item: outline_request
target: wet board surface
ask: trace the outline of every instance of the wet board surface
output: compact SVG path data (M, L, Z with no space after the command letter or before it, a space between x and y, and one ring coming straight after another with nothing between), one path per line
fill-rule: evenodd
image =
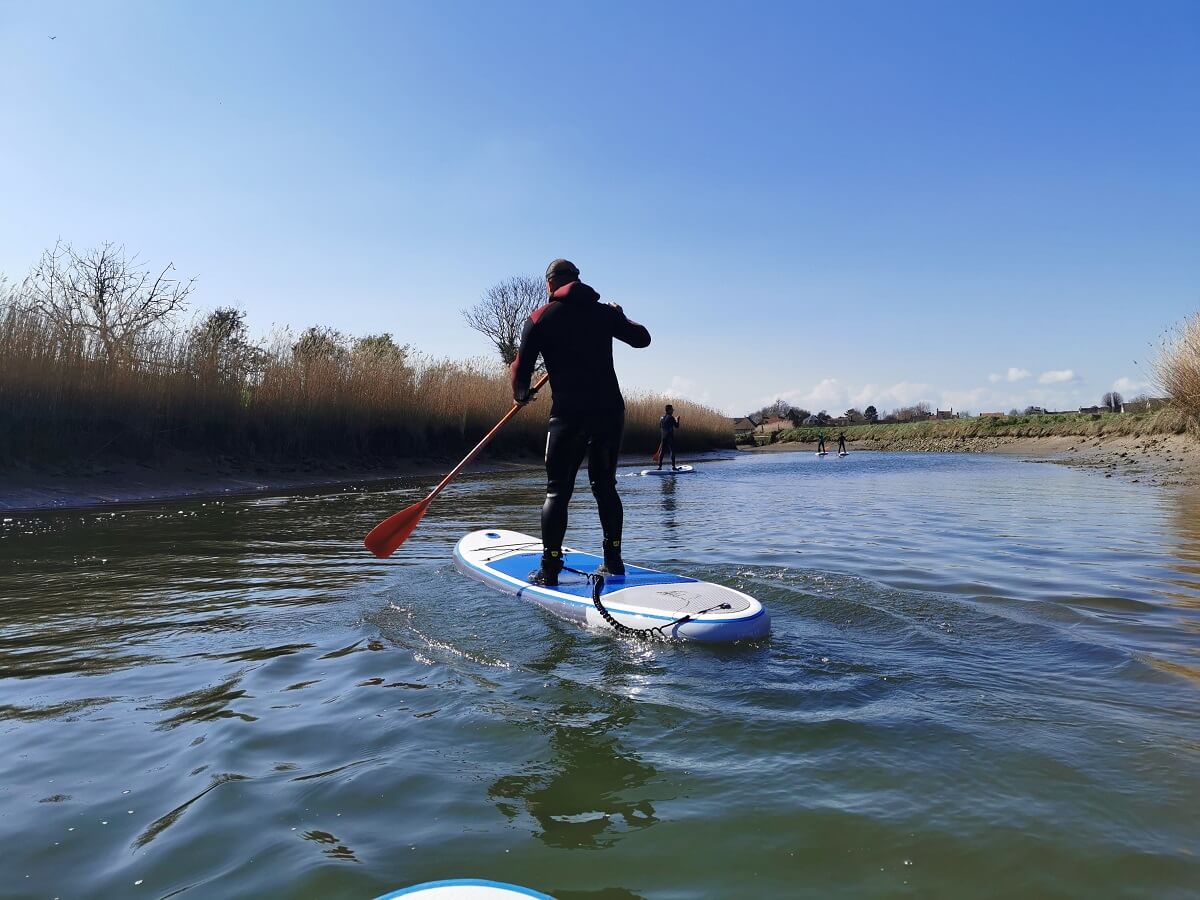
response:
M648 469L642 470L641 474L645 476L663 476L690 473L694 471L693 466L685 464L674 468L666 467L662 469Z
M664 637L709 642L724 642L765 637L770 631L770 617L759 601L732 588L684 576L633 565L627 561L625 576L606 576L600 600L619 623L632 628L661 627ZM540 538L498 528L473 532L463 537L454 550L454 562L463 572L491 586L533 602L559 616L590 627L611 629L593 602L593 582L587 577L604 562L601 556L563 548L565 568L556 587L529 584L528 575L539 568L542 549Z
M541 900L554 900L552 896L530 889L515 885L478 879L453 879L415 885L383 895L375 900L393 900L393 898L416 898L416 900L517 900L517 898L541 898Z

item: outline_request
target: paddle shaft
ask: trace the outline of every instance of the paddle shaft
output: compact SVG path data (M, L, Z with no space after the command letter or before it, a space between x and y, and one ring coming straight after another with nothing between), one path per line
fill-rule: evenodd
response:
M444 477L427 497L415 504L390 516L375 526L363 541L367 549L379 558L387 558L409 537L420 521L431 502L476 456L506 423L514 417L523 404L514 403L512 408L467 455L461 462ZM531 387L531 392L539 390L547 381L549 376L545 374Z
M426 498L426 502L432 501L478 454L511 419L519 412L523 405L514 402L513 406L499 421L479 442L456 467L450 471ZM532 387L530 391L536 391L545 385L549 378L548 373L544 373Z

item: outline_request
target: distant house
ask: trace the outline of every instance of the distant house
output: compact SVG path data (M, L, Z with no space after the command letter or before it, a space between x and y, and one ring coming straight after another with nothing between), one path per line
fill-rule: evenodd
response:
M757 424L749 417L739 417L737 418L732 418L731 421L735 437L746 437L752 434Z
M787 417L769 416L762 421L758 427L758 432L762 434L770 434L792 427L791 421Z
M802 423L804 426L811 427L815 427L821 424L817 416L813 414L804 419Z
M1083 407L1079 408L1079 414L1107 414L1113 412L1107 406L1092 406L1090 407Z
M945 411L938 409L936 411L936 419L941 420L957 419L958 415L954 413L952 408L949 410Z

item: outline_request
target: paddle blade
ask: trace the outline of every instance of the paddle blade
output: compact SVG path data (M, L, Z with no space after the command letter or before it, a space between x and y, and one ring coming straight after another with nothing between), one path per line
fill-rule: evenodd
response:
M409 537L421 520L432 500L432 496L392 515L374 527L364 540L365 547L378 558L388 558Z
M661 464L662 456L662 446L661 442L658 448L653 455L652 459L655 464Z

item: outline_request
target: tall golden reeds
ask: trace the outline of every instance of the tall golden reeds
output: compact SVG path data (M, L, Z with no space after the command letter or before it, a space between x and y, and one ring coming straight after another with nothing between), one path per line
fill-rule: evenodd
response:
M485 361L456 362L422 357L382 336L357 341L314 328L298 339L283 331L267 346L238 349L207 343L200 329L181 331L161 328L140 337L130 352L114 359L78 336L61 335L35 313L0 297L0 461L8 463L119 458L146 461L181 450L236 459L286 461L318 458L357 463L416 455L455 455L468 449L512 404L506 371ZM673 401L686 426L679 433L680 449L692 451L732 446L731 422L717 411L681 399ZM540 398L498 437L493 453L541 453L549 397ZM667 398L638 395L628 403L625 451L650 454L658 443L657 421Z
M1200 313L1196 313L1176 328L1166 339L1155 361L1154 366L1157 381L1176 406L1196 421L1200 421Z

